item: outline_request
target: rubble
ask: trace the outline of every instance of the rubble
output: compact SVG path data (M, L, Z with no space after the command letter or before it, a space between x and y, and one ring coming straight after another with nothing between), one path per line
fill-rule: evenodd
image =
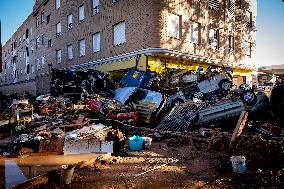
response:
M173 161L158 163L147 170L143 168L133 175L140 178L173 164L187 166L193 158L202 158L198 154L206 158L213 154L219 158L218 162L229 172L227 166L231 156L245 156L247 171L243 174L253 177L249 174L261 175L256 170L261 169L280 168L284 153L282 129L276 124L252 122L246 112L244 120L240 120L234 134L232 130L236 124L233 120L239 117L245 111L251 113L258 104L260 94L256 94L248 85L242 85L237 89L232 89L232 81L231 70L226 68L211 66L204 73L175 69L169 69L161 74L148 71L142 71L135 68L130 69L121 80L121 86L115 90L107 74L92 70L83 71L69 70L54 70L52 74L51 93L47 95L41 95L36 98L22 98L16 97L2 106L2 115L1 137L7 137L6 143L0 143L0 152L3 156L7 155L17 157L34 154L39 155L53 153L64 155L88 153L110 153L116 156L127 156L129 137L137 134L145 141L142 151L137 153L153 152L155 150L165 154L165 157L175 157ZM215 128L223 123L226 127ZM74 169L75 179L78 170ZM276 168L271 162L277 162ZM217 180L219 184L224 182ZM226 178L231 178L228 174ZM178 151L184 149L187 151Z

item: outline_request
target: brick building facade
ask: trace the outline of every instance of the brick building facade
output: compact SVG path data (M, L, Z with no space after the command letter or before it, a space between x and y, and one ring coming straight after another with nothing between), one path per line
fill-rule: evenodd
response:
M245 77L244 81L249 81L251 72L254 68L253 63L255 44L255 34L256 2L244 0L206 0L202 1L196 0L37 0L34 6L33 11L7 42L3 45L3 61L0 86L0 92L8 94L26 91L34 94L39 93L49 93L50 68L70 68L82 69L93 68L107 72L128 68L137 64L143 70L148 66L155 70L166 62L169 66L190 69L194 69L201 65L206 67L211 64L225 65L234 68L236 77Z

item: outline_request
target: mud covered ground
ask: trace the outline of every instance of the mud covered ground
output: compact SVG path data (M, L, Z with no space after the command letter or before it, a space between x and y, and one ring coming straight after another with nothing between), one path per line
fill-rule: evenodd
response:
M197 138L169 137L171 138L164 137L153 143L151 147L140 152L127 152L125 157L111 157L110 159L86 163L82 163L76 166L72 183L69 185L63 185L58 178L59 172L50 174L47 184L43 185L33 185L28 188L84 188L88 189L95 188L115 188L119 189L130 188L228 188L283 188L284 184L284 176L283 139L272 140L259 135L249 136L251 140L246 140L240 141L236 150L228 152L228 145L229 137L221 135L213 138ZM247 167L247 172L243 174L234 173L229 160L231 155L244 155L247 159L246 163Z

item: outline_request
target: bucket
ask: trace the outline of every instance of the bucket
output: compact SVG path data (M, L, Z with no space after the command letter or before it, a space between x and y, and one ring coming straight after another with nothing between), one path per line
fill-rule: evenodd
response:
M62 171L62 179L64 184L70 184L72 180L74 171L74 167L70 168L64 169Z
M144 141L144 144L146 148L151 146L152 138L150 137L142 137Z
M246 172L246 165L245 160L246 160L244 156L233 156L229 158L231 159L230 160L232 164L233 171L237 173L242 173Z
M131 152L132 151L138 151L142 150L143 144L143 137L140 137L135 135L135 136L129 138L129 143Z

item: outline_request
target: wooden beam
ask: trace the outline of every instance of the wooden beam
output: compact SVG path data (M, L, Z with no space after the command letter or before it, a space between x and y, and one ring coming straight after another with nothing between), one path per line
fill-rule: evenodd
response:
M237 124L231 139L230 141L229 150L231 150L232 149L234 145L236 140L238 140L240 136L241 135L243 130L248 117L248 112L244 111L243 110L240 116Z

